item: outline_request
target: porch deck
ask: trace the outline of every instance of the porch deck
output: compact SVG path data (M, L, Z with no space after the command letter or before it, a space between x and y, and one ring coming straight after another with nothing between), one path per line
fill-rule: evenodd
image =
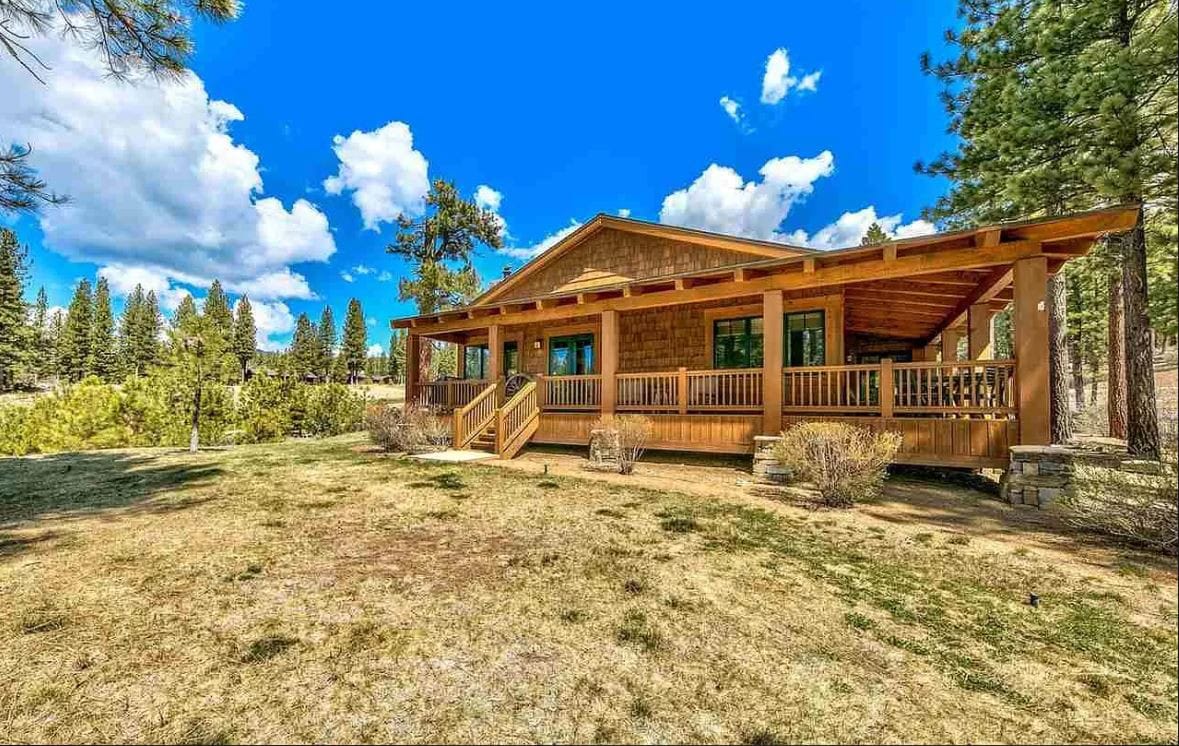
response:
M886 360L874 365L821 366L782 369L780 430L808 421L846 421L874 429L899 432L903 439L899 463L996 468L1005 464L1010 446L1019 443L1014 360L896 363ZM652 448L732 453L752 452L755 436L766 430L764 371L757 369L692 370L683 367L673 371L559 376L536 375L540 418L532 443L586 445L591 429L603 413L603 394L613 393L614 413L646 414L653 422ZM413 400L445 414L462 408L489 388L491 380L429 381L417 384Z

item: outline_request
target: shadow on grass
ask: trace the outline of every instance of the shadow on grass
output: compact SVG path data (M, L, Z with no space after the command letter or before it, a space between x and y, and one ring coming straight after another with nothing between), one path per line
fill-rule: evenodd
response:
M29 521L48 515L71 517L92 514L106 510L131 508L139 511L164 513L186 508L208 500L183 494L184 490L209 483L223 472L220 467L196 456L188 463L165 463L161 457L166 454L142 454L119 451L93 451L78 453L67 453L28 458L0 458L0 525ZM17 540L0 532L0 546ZM165 492L178 492L165 501L152 499Z

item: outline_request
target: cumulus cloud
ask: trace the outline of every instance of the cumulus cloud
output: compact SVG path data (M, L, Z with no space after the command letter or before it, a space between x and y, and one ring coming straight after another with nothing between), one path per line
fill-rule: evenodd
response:
M830 151L824 151L812 158L790 156L768 160L760 169L761 181L746 181L731 167L712 164L688 187L671 193L664 199L660 213L660 222L758 239L784 240L779 228L795 204L813 191L816 180L834 173L834 159Z
M375 269L362 264L358 264L352 268L352 272L358 275L367 275L375 273L377 271Z
M345 282L352 283L356 280L353 274L347 271L341 271L340 276Z
M504 247L497 252L517 259L528 260L539 255L576 230L581 226L580 222L572 220L569 225L547 236L535 245L522 247Z
M627 218L631 217L631 210L628 208L622 208L618 210L618 214L620 217Z
M286 304L280 301L272 302L259 302L251 301L251 307L257 331L257 339L259 348L269 351L282 350L286 343L278 338L287 336L294 330L295 320L290 310Z
M393 279L393 275L388 271L381 271L376 278L380 282L388 282Z
M792 90L816 92L821 71L813 72L803 75L801 80L791 74L791 64L788 51L784 48L780 48L773 51L767 59L763 76L761 98L763 104L774 105L780 103Z
M817 231L813 236L802 230L797 230L788 235L789 242L826 250L858 246L872 224L877 222L890 238L899 239L934 233L936 229L930 222L919 219L903 225L901 213L889 216L878 216L874 206L869 206L857 211L844 213L834 222Z
M509 238L506 221L499 212L503 197L502 193L486 185L478 185L474 194L474 201L477 206L494 214L499 226L500 238Z
M39 215L47 247L69 258L111 267L108 278L134 270L149 274L159 295L179 283L204 286L217 277L231 290L250 288L269 297L315 297L305 279L290 267L296 263L326 261L336 249L325 215L306 199L298 199L288 208L278 198L264 197L259 155L232 139L231 126L245 117L232 103L210 99L200 76L190 73L174 83L145 79L129 84L111 80L94 52L50 34L29 40L28 45L49 68L49 85L42 85L17 66L0 64L0 129L10 140L35 143L34 165L53 188L72 197L70 202Z
M375 357L380 355L384 352L382 345L378 344L370 344L367 349L367 356L371 357Z
M366 229L378 230L381 223L392 223L401 214L412 216L421 214L429 187L427 159L413 147L413 134L405 122L393 121L376 130L368 132L357 130L348 136L336 135L333 139L333 148L340 163L337 174L324 180L324 190L333 195L351 192L352 201L359 210Z

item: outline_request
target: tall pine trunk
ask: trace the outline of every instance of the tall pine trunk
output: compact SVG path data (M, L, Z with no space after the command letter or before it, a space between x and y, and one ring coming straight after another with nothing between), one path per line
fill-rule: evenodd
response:
M1122 273L1115 267L1111 273L1109 285L1107 403L1109 436L1114 438L1125 439L1127 435L1127 414L1125 348L1125 331Z
M1072 437L1071 413L1069 407L1069 371L1070 367L1067 340L1067 312L1066 301L1067 287L1065 273L1059 271L1049 279L1047 289L1049 304L1049 359L1051 439L1053 443L1067 443Z
M1147 304L1148 290L1145 229L1141 211L1136 226L1126 235L1123 253L1123 267L1126 344L1125 348L1128 401L1128 449L1130 454L1156 460L1161 458L1153 363L1153 349Z
M1077 410L1081 411L1085 409L1085 392L1084 363L1081 346L1078 342L1076 333L1069 333L1069 356L1072 368L1072 385L1075 403Z
M199 426L201 402L201 392L202 386L198 375L198 379L194 394L194 405L191 424L189 451L196 452L199 447Z

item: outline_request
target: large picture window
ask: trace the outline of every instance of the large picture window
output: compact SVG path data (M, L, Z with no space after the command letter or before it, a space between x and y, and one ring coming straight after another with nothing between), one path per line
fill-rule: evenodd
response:
M763 366L764 351L763 344L763 319L759 316L753 317L714 320L713 328L713 368L754 368Z
M568 375L581 375L592 374L594 369L593 334L588 334L575 335L550 338L548 368L549 375L557 376Z
M810 311L812 312L786 314L784 321L784 363L786 367L825 365L825 320L823 311Z

